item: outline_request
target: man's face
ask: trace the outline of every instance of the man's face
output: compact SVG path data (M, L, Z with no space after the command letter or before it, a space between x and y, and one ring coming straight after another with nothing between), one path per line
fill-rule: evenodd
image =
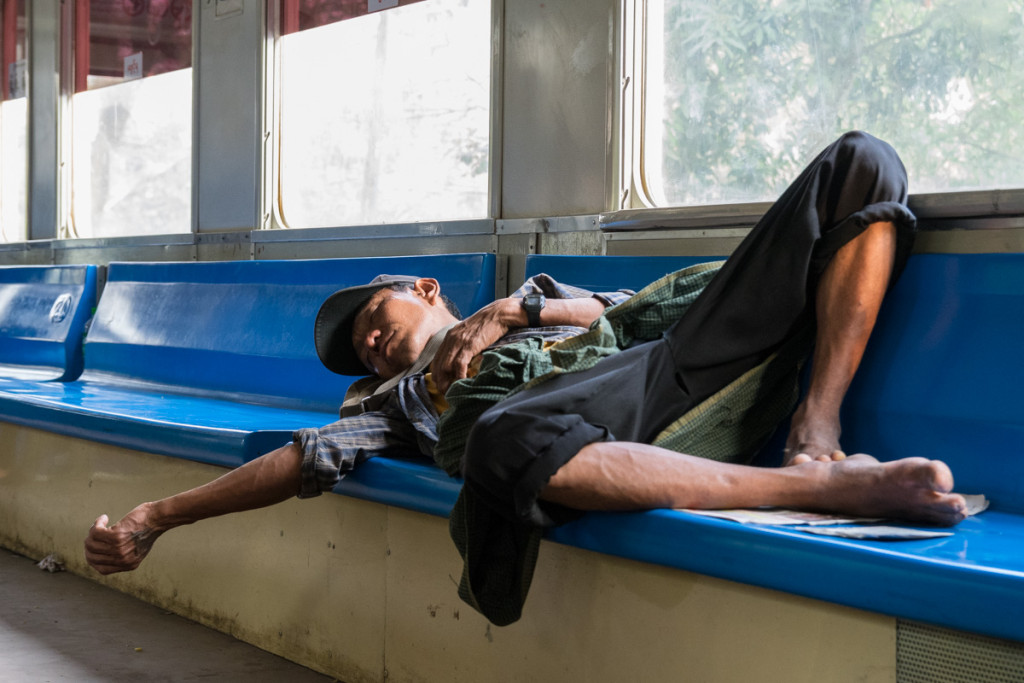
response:
M356 316L353 327L353 343L355 351L369 371L383 379L389 379L401 373L416 360L433 334L447 323L440 311L447 312L443 305L439 307L434 302L440 303L440 299L424 292L418 281L416 289L393 290L384 289L377 292L369 299Z

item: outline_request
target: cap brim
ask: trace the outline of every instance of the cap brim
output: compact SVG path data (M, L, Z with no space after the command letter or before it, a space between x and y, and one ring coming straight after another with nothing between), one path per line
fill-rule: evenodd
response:
M314 334L317 353L322 363L333 372L344 375L364 376L371 374L357 355L353 346L352 337L354 321L361 308L375 293L397 283L413 283L418 279L410 276L383 276L390 279L386 281L351 287L340 290L331 295L322 305L316 317Z

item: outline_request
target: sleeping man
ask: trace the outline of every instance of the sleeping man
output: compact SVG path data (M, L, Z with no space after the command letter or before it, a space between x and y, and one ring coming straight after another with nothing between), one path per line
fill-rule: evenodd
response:
M561 285L544 275L532 279L512 297L498 300L463 320L447 306L437 279L388 275L332 295L319 312L314 338L321 360L334 372L376 376L375 384L344 418L326 427L296 431L293 442L195 489L137 507L112 526L102 514L91 528L85 544L87 561L103 575L137 568L161 533L202 519L326 492L364 459L392 451L419 451L465 482L449 524L465 563L459 594L497 625L518 620L532 572L541 529L571 520L585 511L777 506L954 526L965 517L965 499L952 492L953 476L944 463L917 457L881 462L865 454L846 456L840 444L840 405L862 357L886 291L904 266L912 244L915 219L906 207L907 175L895 151L882 141L860 132L847 134L820 153L771 208L724 265L706 264L668 275L636 294L594 294ZM782 468L746 465L781 420L792 415ZM797 376L805 358L811 362L808 390L798 397Z

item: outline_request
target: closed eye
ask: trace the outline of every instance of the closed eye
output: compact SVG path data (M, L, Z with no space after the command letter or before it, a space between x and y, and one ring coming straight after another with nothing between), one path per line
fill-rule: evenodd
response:
M374 319L381 307L383 299L374 302L370 301L358 315L353 327L353 343L357 351L357 355L364 366L372 373L376 374L377 370L370 358L371 351L366 343L367 336L374 327Z

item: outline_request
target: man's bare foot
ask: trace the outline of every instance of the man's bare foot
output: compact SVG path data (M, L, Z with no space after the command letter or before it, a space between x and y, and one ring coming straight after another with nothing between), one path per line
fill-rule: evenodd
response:
M966 502L962 496L952 493L953 477L948 467L940 461L914 457L888 462L879 462L869 455L857 454L829 465L812 461L799 466L819 468L822 479L821 500L809 507L862 516L891 518L944 526L954 526L966 517Z
M136 569L148 554L156 540L163 531L155 528L148 521L151 504L145 503L135 508L117 523L108 527L108 515L101 515L90 529L85 544L85 552L87 563L102 574L109 574Z
M844 459L846 455L840 446L839 439L841 430L838 418L826 418L812 413L805 403L800 405L792 417L790 430L784 450L783 466L797 465L812 461L830 462Z

